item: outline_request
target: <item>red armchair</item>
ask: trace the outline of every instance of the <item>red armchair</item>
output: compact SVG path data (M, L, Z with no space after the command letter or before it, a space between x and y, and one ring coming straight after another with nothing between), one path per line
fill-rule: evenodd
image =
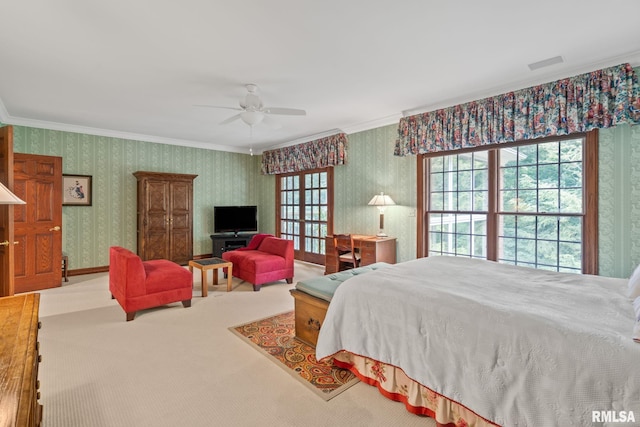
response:
M160 260L142 261L140 257L127 249L114 245L110 250L109 281L109 288L112 295L125 311L127 321L133 320L137 311L176 302L181 301L184 307L191 307L193 275L188 270L173 262L166 260Z
M259 235L254 236L248 247L222 253L222 258L233 263L233 276L252 283L254 291L259 291L262 284L279 280L285 279L287 283L292 284L294 273L294 256L293 241L272 236ZM261 240L257 248L254 240L257 239Z

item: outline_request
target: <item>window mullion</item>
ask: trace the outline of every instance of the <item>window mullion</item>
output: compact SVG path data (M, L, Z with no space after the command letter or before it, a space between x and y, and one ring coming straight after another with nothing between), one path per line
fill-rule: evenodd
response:
M491 148L488 152L488 201L487 224L487 235L486 239L487 249L487 260L498 261L498 216L499 174L499 161L498 150Z

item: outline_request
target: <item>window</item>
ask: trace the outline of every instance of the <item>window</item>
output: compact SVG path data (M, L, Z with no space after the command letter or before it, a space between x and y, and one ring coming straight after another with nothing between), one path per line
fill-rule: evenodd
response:
M501 262L559 271L582 272L582 219L584 214L583 191L583 138L523 146L499 150L500 165L499 170L499 214L498 257Z
M458 152L454 154L440 153L423 157L419 164L424 179L425 197L421 202L424 221L420 239L419 255L452 255L495 260L499 262L557 271L597 273L597 132L588 134L533 143L502 144L483 149Z
M486 152L479 152L435 157L430 160L429 177L430 186L429 199L430 210L429 219L429 254L453 255L486 258L486 225L488 209L488 165Z

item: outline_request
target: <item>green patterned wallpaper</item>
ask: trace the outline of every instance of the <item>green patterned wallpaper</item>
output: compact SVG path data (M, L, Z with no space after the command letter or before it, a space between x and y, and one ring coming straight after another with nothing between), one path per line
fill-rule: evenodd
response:
M334 232L339 233L350 233L374 235L379 231L379 209L367 205L373 196L382 192L389 195L397 205L385 208L384 219L384 230L387 235L397 237L397 258L399 262L414 259L416 255L416 219L415 215L417 187L416 181L417 163L415 156L401 157L392 156L397 135L397 125L390 125L349 135L348 156L348 165L335 167L334 209Z
M214 205L255 204L259 206L259 224L261 231L273 233L275 229L275 177L260 175L260 157L241 154L57 131L14 126L14 151L63 157L63 173L93 175L93 207L63 206L63 248L69 255L71 269L99 267L108 265L108 246L119 245L136 250L135 208L136 204L136 180L131 173L141 170L198 174L194 184L194 255L211 253L212 209ZM401 158L392 155L397 126L391 125L349 135L348 165L335 167L335 201L334 224L336 232L375 234L378 230L378 209L366 205L373 195L382 191L390 195L397 204L385 210L385 232L398 238L398 261L414 260L416 248L416 160L413 156ZM640 126L622 126L600 131L600 178L599 183L600 275L626 278L640 261Z
M612 277L629 277L636 265L640 263L640 126L621 125L614 128L600 131L599 158L599 274Z
M108 247L114 244L136 250L136 178L131 174L137 170L197 174L194 184L194 254L211 253L211 240L209 236L213 231L213 205L260 204L259 187L253 184L260 178L259 157L233 153L57 131L14 126L14 152L59 156L63 157L63 173L92 175L93 197L91 207L63 206L63 250L69 254L69 269L93 268L108 265ZM259 226L268 229L273 227L263 221L262 215L259 219Z

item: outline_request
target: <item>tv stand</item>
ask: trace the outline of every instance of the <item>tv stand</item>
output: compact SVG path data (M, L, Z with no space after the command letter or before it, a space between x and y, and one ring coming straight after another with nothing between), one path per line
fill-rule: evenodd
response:
M248 246L250 241L258 232L246 233L239 233L227 233L211 234L210 237L212 240L212 256L220 258L224 252Z

